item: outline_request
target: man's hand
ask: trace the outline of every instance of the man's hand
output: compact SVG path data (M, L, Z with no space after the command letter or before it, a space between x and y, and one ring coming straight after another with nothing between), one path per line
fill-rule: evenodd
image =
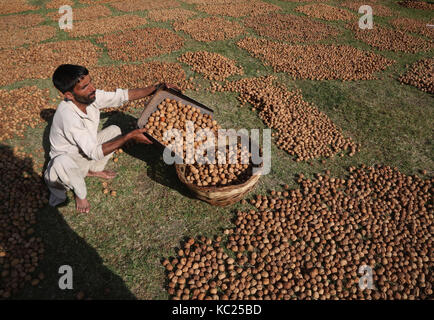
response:
M173 89L181 92L181 90L175 85L168 83L162 83L168 88Z
M132 140L139 143L150 144L152 144L152 140L151 142L144 134L145 131L146 133L146 129L144 128L140 129L136 129L128 133L128 140Z

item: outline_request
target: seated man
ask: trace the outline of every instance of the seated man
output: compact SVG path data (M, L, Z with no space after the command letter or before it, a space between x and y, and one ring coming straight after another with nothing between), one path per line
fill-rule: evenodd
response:
M95 89L91 82L88 70L84 67L76 65L65 64L59 66L55 71L52 79L55 87L64 95L65 100L60 103L54 115L49 137L50 143L50 159L44 177L50 191L49 205L54 206L66 201L66 189L72 189L75 195L76 207L78 212L87 213L90 209L90 205L87 199L87 192L84 177L93 176L110 179L115 177L115 173L103 169L114 151L130 141L148 144L153 143L144 136L145 129L136 129L122 136L119 126L112 125L97 133L100 117L100 109L120 106L128 101L142 98L152 94L157 90L158 86L127 90L118 89L114 92L107 92Z

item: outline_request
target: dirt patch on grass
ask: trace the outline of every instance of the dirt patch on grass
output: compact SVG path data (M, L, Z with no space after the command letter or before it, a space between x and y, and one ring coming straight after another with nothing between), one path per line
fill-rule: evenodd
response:
M90 21L83 21L74 23L73 28L69 33L74 37L87 36L93 34L104 34L133 28L147 23L147 19L139 16L131 15L124 15L122 16L116 16L103 18Z
M244 33L244 27L239 24L239 23L226 20L220 17L209 17L205 18L202 18L185 21L178 21L173 24L174 29L177 31L184 31L196 40L199 41L207 42L230 39Z
M5 90L0 90L0 99L2 102L2 111L0 115L0 141L6 140L16 136L23 137L24 131L29 127L33 128L40 123L45 121L40 116L40 112L44 109L50 107L55 107L52 105L50 106L49 91L48 89L42 90L34 86L30 87L25 87L9 91Z
M363 51L347 45L290 45L273 42L268 40L251 38L246 38L237 42L237 46L248 51L252 55L261 59L273 66L275 72L286 72L295 78L300 79L323 80L330 79L353 80L362 80L375 79L374 73L383 70L394 62L379 55L369 52Z
M188 52L182 55L178 60L187 64L191 66L193 70L202 74L207 78L211 80L223 80L228 77L235 74L243 74L242 68L236 66L236 62L221 55L220 54L203 51L196 52Z
M109 56L114 60L133 61L139 61L149 57L169 53L180 49L184 44L184 39L167 29L159 28L146 28L144 29L136 29L114 34L107 35L96 40L100 43L103 43L107 47Z
M79 41L63 41L34 45L27 48L9 49L0 51L0 58L3 63L3 71L0 76L0 85L6 85L20 80L29 79L38 79L51 78L56 67L63 63L82 64L84 60L87 66L91 66L96 64L101 52L101 48L97 47L87 40L81 40Z
M314 105L304 101L300 91L289 91L283 86L273 84L275 77L268 77L250 78L232 82L227 82L223 87L215 83L210 90L240 92L239 100L243 103L251 103L259 112L260 117L268 127L275 129L272 135L276 137L275 144L281 149L296 157L296 161L303 161L323 157L331 157L342 151L349 150L351 157L357 150L357 145L350 139L344 137L341 131L331 120L327 115L319 111Z
M324 4L310 4L298 7L294 10L303 13L311 17L317 18L329 21L347 21L354 20L358 17L352 13L344 9L339 8Z
M408 71L402 76L398 79L401 83L408 84L414 86L423 91L429 93L434 94L434 58L426 58L418 61L409 67Z
M181 20L188 19L197 14L198 13L196 13L192 11L180 8L172 8L168 9L158 9L150 10L148 14L149 18L155 21L164 21L162 22L173 20Z
M234 17L253 16L281 10L279 6L271 4L256 0L249 1L230 3L219 3L201 4L197 5L197 9L201 11L205 12L211 15L222 15Z
M279 40L294 42L304 42L324 40L324 39L338 36L341 32L336 28L323 23L314 21L310 18L287 14L271 14L267 15L261 15L253 17L244 18L244 25L253 29L260 35L270 37Z
M383 50L389 50L389 51L414 53L418 52L431 50L434 46L434 42L429 42L417 37L408 34L402 31L379 26L375 24L374 25L373 29L360 29L358 24L347 24L347 28L353 31L355 38L366 43L371 46Z

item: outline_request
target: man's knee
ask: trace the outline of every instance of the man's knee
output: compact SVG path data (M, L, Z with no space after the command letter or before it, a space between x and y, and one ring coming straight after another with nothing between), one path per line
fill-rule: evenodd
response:
M121 136L122 133L120 128L116 125L111 125L109 126L98 133L98 139L100 143L103 142L101 143L109 142L109 141L118 137Z

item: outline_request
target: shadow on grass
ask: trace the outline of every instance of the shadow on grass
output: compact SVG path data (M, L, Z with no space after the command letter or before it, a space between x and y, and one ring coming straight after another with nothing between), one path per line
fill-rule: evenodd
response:
M84 299L135 299L121 278L106 267L95 249L88 245L85 240L74 232L57 209L43 204L47 202L48 191L42 178L33 172L31 158L17 158L9 146L0 145L0 174L3 182L0 188L0 275L0 298L23 299L75 299L80 291L84 293ZM64 290L59 289L59 280L63 274L59 274L59 268L63 265L71 266L73 273L73 288Z
M184 196L192 199L196 199L183 184L182 184L177 176L176 170L174 165L167 165L163 159L163 154L164 148L154 143L153 145L137 144L121 147L127 154L144 162L148 165L147 174L148 177L156 182L169 188L175 190ZM120 127L123 135L132 130L131 125L132 123L137 124L137 118L122 112L112 112L110 113L102 114L100 118L108 118L103 127L105 128L111 125L116 125Z

